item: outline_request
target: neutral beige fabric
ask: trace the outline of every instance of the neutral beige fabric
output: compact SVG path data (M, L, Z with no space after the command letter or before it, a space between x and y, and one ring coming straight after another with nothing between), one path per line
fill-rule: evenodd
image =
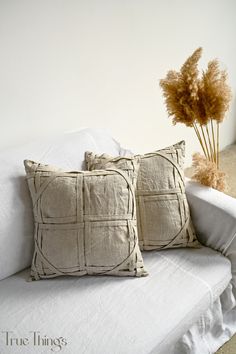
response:
M191 221L188 203L186 198L183 171L183 167L185 148L185 141L179 143L164 149L136 157L140 159L140 166L136 191L138 230L140 248L146 250L182 247L198 247L199 245ZM125 162L128 157L123 157L113 158L105 154L99 156L89 152L86 155L87 166L89 170L114 167L119 168L125 168Z
M134 188L137 161L133 159L129 161L129 174L133 180L128 177L126 173L119 170L84 172L64 172L60 169L26 160L25 165L28 184L32 198L35 223L35 250L32 262L31 273L32 279L49 278L64 275L81 276L87 274L131 276L139 276L146 275L138 242L136 226L136 218Z

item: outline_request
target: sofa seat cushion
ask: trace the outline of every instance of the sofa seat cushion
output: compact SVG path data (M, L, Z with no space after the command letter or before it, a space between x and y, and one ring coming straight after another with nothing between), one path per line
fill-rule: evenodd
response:
M115 354L130 354L171 353L167 350L185 333L212 304L227 286L231 278L231 270L230 261L216 251L204 247L200 249L174 249L159 251L144 252L143 256L150 273L150 277L138 278L86 277L76 278L64 277L46 280L42 282L26 282L29 275L29 269L10 277L0 282L0 325L1 331L12 331L11 336L18 337L28 337L30 342L25 346L14 346L14 353L46 353L50 351L50 346L33 346L32 331L39 331L38 335L53 338L63 337L68 345L63 344L62 353ZM6 347L6 333L0 333L0 346L4 353L13 353L13 347Z

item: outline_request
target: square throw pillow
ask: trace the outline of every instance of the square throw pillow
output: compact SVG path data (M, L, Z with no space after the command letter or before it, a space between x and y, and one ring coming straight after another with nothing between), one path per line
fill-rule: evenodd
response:
M116 170L99 171L67 172L57 168L27 160L24 161L28 184L32 200L35 225L35 249L31 269L31 278L35 280L55 277L63 275L82 276L87 274L94 275L141 276L146 275L138 242L136 223L136 217L134 188L136 171L139 163L137 159L131 159L127 164L128 173Z
M189 208L185 192L185 187L183 171L183 165L185 153L185 142L182 141L174 145L164 149L142 155L137 155L140 159L140 167L138 173L136 192L138 233L140 248L146 250L185 247L200 247L191 221ZM133 157L118 157L114 158L105 154L101 155L96 155L87 151L86 156L87 169L91 170L111 168L120 168L125 170L125 161L129 161Z

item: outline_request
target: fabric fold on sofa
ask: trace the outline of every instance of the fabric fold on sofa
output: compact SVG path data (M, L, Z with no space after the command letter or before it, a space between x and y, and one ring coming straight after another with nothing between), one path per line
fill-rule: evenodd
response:
M236 325L235 321L236 311L236 301L232 289L232 284L230 283L221 295L215 300L213 304L198 320L179 340L174 346L170 352L174 354L204 354L215 353L218 349L220 347L232 337L236 331Z

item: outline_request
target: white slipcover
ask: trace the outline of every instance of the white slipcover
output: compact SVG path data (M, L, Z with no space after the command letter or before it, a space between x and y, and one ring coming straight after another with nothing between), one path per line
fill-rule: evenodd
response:
M2 281L0 295L0 329L13 331L12 336L17 337L23 336L31 338L30 331L39 331L42 336L46 335L53 338L63 336L69 344L61 349L61 353L80 354L173 354L170 350L176 341L196 322L200 315L206 312L227 286L231 277L230 262L219 253L208 248L200 249L185 249L145 252L143 254L145 264L150 273L149 277L129 279L105 276L103 277L61 278L35 282L25 282L29 275L29 271L24 271ZM4 333L0 333L0 346L4 354L13 353L50 353L50 347L32 347L32 338L28 346L14 346L14 350L6 346Z
M186 190L195 227L202 243L222 252L226 257L210 248L194 249L181 249L147 252L143 254L145 263L150 273L149 277L138 279L125 279L105 277L60 278L36 282L28 283L29 269L0 281L0 354L22 353L51 353L51 347L46 345L32 346L32 331L39 331L41 336L52 338L64 337L68 343L60 352L64 353L93 354L134 354L206 354L213 353L236 332L235 281L236 271L236 200L211 189L188 182ZM0 279L5 277L29 265L31 261L33 225L29 221L32 216L30 200L24 177L22 159L28 158L58 165L69 170L82 168L85 150L114 155L124 155L131 153L121 147L107 134L100 130L85 130L80 132L66 135L50 141L32 144L18 149L12 149L0 153L0 165L2 170L0 176ZM29 337L29 346L7 346L4 331L12 331L11 336L18 337ZM231 265L234 279L231 283Z
M199 240L205 245L219 251L231 261L233 280L232 281L235 297L236 295L236 199L229 196L214 189L200 185L199 183L189 181L186 185L186 192L187 194L192 216L198 236Z

